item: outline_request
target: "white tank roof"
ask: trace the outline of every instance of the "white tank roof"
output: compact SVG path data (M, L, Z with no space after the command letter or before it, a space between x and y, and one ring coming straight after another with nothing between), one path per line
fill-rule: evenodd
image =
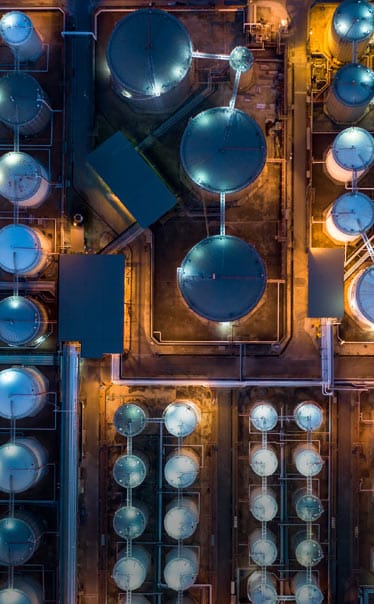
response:
M294 496L294 502L297 516L305 522L313 522L317 520L322 514L324 510L323 506L319 497L311 493L308 493L306 489L299 489Z
M21 202L34 196L37 192L41 184L41 180L44 176L45 172L41 164L31 156L22 152L13 151L4 154L0 158L0 194L9 200Z
M349 127L340 132L335 138L333 143L332 150L333 158L340 167L346 170L352 170L361 171L367 169L372 163L374 159L374 140L370 132L362 128L354 127Z
M269 476L273 474L277 469L278 465L278 461L276 455L274 451L268 448L262 448L258 448L253 450L251 454L250 463L251 469L259 476Z
M13 581L13 588L10 587L10 582L6 582L0 592L0 604L42 604L44 600L42 590L39 583L29 576L19 576L15 575Z
M174 455L169 458L164 467L164 475L167 482L175 488L186 488L195 482L199 469L199 465L195 455L181 451L179 454Z
M11 224L4 227L0 230L0 267L4 270L11 273L26 274L30 272L37 267L43 257L44 253L41 240L36 231L26 225L18 224Z
M275 562L278 553L274 535L268 529L263 536L261 529L257 529L252 532L249 538L250 547L249 552L253 562L259 566L271 566Z
M23 492L35 484L40 477L45 459L45 452L40 443L34 439L15 439L15 441L6 443L0 447L0 490L4 492Z
M293 590L295 594L295 598L296 604L320 604L323 600L323 596L317 582L315 577L312 575L308 576L307 571L300 571L293 577L292 582Z
M195 429L199 420L198 410L195 404L187 400L182 400L180 401L175 401L167 406L164 412L164 419L166 428L169 433L177 437L185 437L192 433Z
M25 13L18 11L9 11L0 19L0 34L6 43L14 45L24 44L31 35L33 30L33 25L30 18Z
M121 486L134 488L140 485L145 479L147 472L147 466L144 460L138 455L131 454L131 455L126 454L119 457L114 464L113 475L116 482Z
M307 567L314 566L318 564L323 558L323 552L320 543L316 540L312 538L308 539L305 533L299 533L296 537L300 536L300 538L296 540L295 552L296 558L300 565Z
M253 489L251 492L250 499L250 510L252 514L257 520L262 521L268 522L272 520L276 516L278 509L277 501L272 490L268 489L265 492L261 487Z
M132 554L127 557L126 552L124 549L114 567L112 576L117 585L120 589L132 591L138 589L145 581L150 561L150 556L146 549L142 546L136 545L132 545Z
M278 415L276 410L272 404L263 402L255 405L252 409L250 413L250 419L252 423L255 428L261 431L268 431L273 429L277 423L278 419Z
M10 419L13 418L17 419L33 415L40 410L46 401L47 393L47 380L36 368L16 367L11 368L0 371L0 416Z
M147 519L142 510L136 506L132 505L125 505L116 510L113 520L113 527L117 535L125 539L134 539L140 536L145 530Z
M248 577L247 586L248 600L254 604L277 604L277 592L276 592L274 575L270 574L270 573L257 570L255 571Z
M176 499L172 501L164 517L164 526L165 530L169 536L175 539L187 539L194 533L197 527L199 519L197 507L194 501L189 498L183 498L179 500Z
M176 591L183 591L189 588L195 583L198 573L198 561L196 553L193 549L186 547L182 547L180 548L174 548L166 555L166 563L164 569L164 576L166 584L172 589Z
M321 408L318 404L313 401L305 401L296 406L294 413L295 421L299 428L305 431L311 431L318 430L322 424L323 418L323 413Z
M147 419L145 411L139 404L133 403L126 403L117 408L114 417L114 424L117 431L121 434L127 437L130 436L135 436L141 433L145 427Z
M318 474L322 469L323 465L323 461L319 453L315 448L311 448L307 446L300 445L294 452L294 459L297 470L301 474L305 476L314 476Z

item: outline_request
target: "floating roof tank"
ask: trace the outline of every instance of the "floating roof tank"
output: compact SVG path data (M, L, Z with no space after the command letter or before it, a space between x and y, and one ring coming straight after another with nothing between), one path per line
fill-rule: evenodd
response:
M301 430L308 431L312 431L317 430L321 427L323 420L323 412L321 407L316 402L307 400L309 401L304 401L297 405L294 411L294 418L297 425Z
M253 84L253 71L254 57L252 51L248 48L244 46L237 46L231 51L229 59L230 71L230 77L231 83L234 83L237 72L240 72L239 90L246 90Z
M307 477L314 476L318 474L322 469L323 461L319 453L315 447L307 444L300 444L294 449L293 454L293 459L297 469L299 473Z
M9 419L20 419L29 416L34 416L38 414L44 406L47 400L48 388L48 380L39 370L33 367L13 367L0 371L0 416Z
M315 522L321 516L324 511L324 509L320 498L313 494L308 492L306 488L302 488L297 490L294 494L293 498L293 502L295 507L298 518L305 522Z
M365 328L373 329L374 325L374 266L369 266L358 272L352 281L349 288L348 295L348 299L349 307L353 316L362 327Z
M30 61L35 61L41 56L43 49L41 38L34 28L31 19L25 13L18 11L9 11L0 19L0 34L5 44L9 47L16 58L19 62Z
M11 224L4 227L0 230L0 268L7 272L25 276L33 276L40 272L46 267L51 249L50 242L44 234L37 229L21 224Z
M106 56L112 79L112 86L117 94L128 101L133 109L148 113L163 113L172 111L185 100L191 89L192 77L191 69L192 61L192 45L189 33L181 22L176 17L162 10L151 8L144 8L132 12L118 22L111 35L107 48Z
M122 550L114 567L112 576L115 582L120 589L128 591L132 591L138 589L145 581L150 565L150 555L144 547L139 545L133 545L131 555L127 554L126 548Z
M277 602L276 581L274 575L267 572L263 572L257 570L248 577L247 586L247 593L249 601L253 604L276 604Z
M142 484L148 472L149 466L149 462L145 455L139 452L135 454L126 454L119 457L115 462L113 469L113 476L117 484L125 488L127 487L134 488Z
M294 537L293 542L295 550L295 555L299 564L305 567L312 567L317 565L323 558L323 552L320 543L312 537L308 538L306 531L299 531Z
M117 509L114 515L113 522L113 527L116 534L125 539L134 539L142 535L146 527L148 520L148 511L146 506L139 502L133 502L132 505L124 505Z
M274 534L267 529L263 536L261 529L256 529L249 535L249 554L255 564L262 566L271 566L275 561L277 557L277 548Z
M310 579L305 571L300 571L295 574L292 580L292 587L295 597L296 604L320 604L323 600L323 595L313 574L310 574Z
M327 173L333 180L346 183L352 180L352 172L355 171L358 177L362 176L374 161L374 140L371 134L367 130L356 127L351 127L343 130L336 136L331 147L327 152L325 160L325 165Z
M42 525L38 519L30 512L16 511L12 517L7 516L0 519L0 564L8 566L19 566L25 564L32 556L39 546L43 530Z
M334 12L331 25L327 32L328 36L327 42L329 50L334 60L339 63L345 63L352 61L354 46L356 55L359 56L364 52L371 36L374 31L374 9L372 5L364 0L343 0L337 7Z
M199 512L196 504L194 500L188 497L184 497L182 498L174 498L167 506L164 518L164 527L167 534L171 537L178 540L189 538L196 530L199 520Z
M264 294L266 283L266 270L262 259L253 246L239 238L227 235L214 235L199 242L187 253L178 272L178 284L184 300L195 313L209 320L219 322L227 322L236 320L246 315L254 309Z
M325 101L324 108L325 113L337 124L352 124L359 121L365 114L369 104L374 96L374 72L370 69L363 65L358 63L350 63L340 68L337 72L331 84Z
M38 133L46 127L50 120L52 112L47 97L45 93L35 78L23 72L14 71L0 78L0 121L10 128L14 130L18 127L20 134L26 135L30 135Z
M274 491L268 488L265 490L260 487L258 487L251 490L250 499L250 510L252 514L257 520L267 522L273 520L277 513L278 507Z
M199 472L199 458L195 451L190 448L185 447L174 450L169 456L164 467L164 473L165 479L169 485L175 488L186 488L192 485L195 481Z
M19 577L15 575L13 582L13 586L4 586L0 591L0 604L42 604L44 601L43 593L40 584L31 577L25 576Z
M48 322L47 312L44 306L38 301L32 298L14 295L0 300L0 339L10 346L16 347L20 347L28 345L35 345L41 342L42 338L46 331Z
M276 471L278 466L278 462L277 457L274 451L271 447L264 448L260 445L255 445L251 450L250 461L250 465L253 471L259 476L263 477L272 475Z
M252 424L257 430L264 431L268 431L273 429L276 425L278 420L278 416L277 412L275 408L272 404L265 401L262 401L255 404L250 413L250 420Z
M16 151L12 151L4 154L0 158L0 194L11 202L21 208L35 208L40 206L48 196L50 192L50 185L47 173L41 163L31 156L25 153Z
M189 588L195 583L199 569L199 564L197 555L195 550L191 548L182 546L171 549L166 556L164 571L164 579L169 588L178 591L183 591Z
M189 179L198 187L210 193L218 194L222 193L231 194L244 189L256 180L264 168L267 153L265 137L260 127L254 119L239 109L226 107L215 107L202 112L190 119L181 139L180 153L182 165Z
M352 191L339 196L336 200L327 211L325 226L328 235L333 241L346 243L354 241L374 224L374 205L372 200L366 195L358 191Z
M122 405L117 409L114 415L114 424L117 431L122 435L129 437L135 436L139 434L144 430L147 420L147 414L143 407L138 403L129 402Z
M17 493L25 491L37 484L46 471L47 457L47 452L40 442L34 438L16 438L13 442L9 442L0 446L0 491L11 493Z
M185 437L191 434L195 430L197 425L201 421L201 416L197 405L191 401L187 400L178 400L168 405L165 410L163 415L166 429L171 434L177 437Z

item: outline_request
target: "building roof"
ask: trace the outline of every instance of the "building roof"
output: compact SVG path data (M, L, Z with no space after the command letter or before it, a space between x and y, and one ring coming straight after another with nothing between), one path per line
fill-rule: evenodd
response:
M308 317L328 318L337 317L342 317L344 313L344 249L318 248L311 248L309 252L308 267Z

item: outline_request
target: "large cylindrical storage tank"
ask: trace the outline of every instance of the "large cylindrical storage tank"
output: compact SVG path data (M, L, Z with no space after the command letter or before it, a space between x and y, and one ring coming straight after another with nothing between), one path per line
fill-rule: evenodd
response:
M37 208L43 203L50 193L50 185L48 175L45 169L40 162L28 154L16 151L12 151L4 154L0 158L0 194L12 203L21 208Z
M48 380L39 370L33 367L13 367L0 371L0 416L9 419L19 419L30 416L34 416L38 414L44 406L47 400L48 390Z
M47 452L40 442L34 438L17 438L12 442L10 441L0 447L0 491L11 493L17 493L25 491L37 484L44 474L46 470L47 458Z
M297 405L294 411L294 418L297 425L301 430L308 431L312 431L317 430L321 427L323 420L323 412L321 407L314 401L304 401Z
M262 448L262 445L256 445L251 449L250 460L250 465L252 469L257 475L262 477L269 476L275 473L277 469L278 465L278 460L275 452L272 447Z
M113 526L115 533L124 539L134 539L139 537L145 530L148 520L148 508L142 503L133 501L131 505L124 505L117 509L114 515L113 522Z
M322 514L324 510L322 503L319 497L313 494L308 492L306 488L301 488L296 491L293 496L293 502L298 518L305 522L314 522L319 519Z
M192 43L188 32L180 20L167 12L152 8L145 8L131 12L117 23L110 37L106 54L114 91L134 109L143 113L164 113L172 111L182 103L190 92L192 80L191 66L192 62Z
M39 35L36 31L30 18L25 13L18 11L9 11L0 19L0 35L5 43L12 51L15 57L19 62L34 61L40 57L43 51L42 41Z
M370 2L363 0L343 0L337 7L334 12L331 25L327 31L327 42L329 51L335 61L339 63L346 63L353 61L353 45L358 58L364 52L371 36L374 31L374 9Z
M183 546L179 548L173 548L167 553L165 561L164 574L165 581L169 588L178 591L185 591L195 583L199 570L198 556L195 550L191 548Z
M299 473L304 476L309 477L317 475L322 469L324 463L318 451L314 446L310 446L306 444L300 444L294 449L293 454L293 459L297 469Z
M250 414L250 420L253 426L258 430L263 431L267 431L271 430L276 426L278 419L278 414L274 406L270 403L265 401L261 401L256 403L252 408Z
M253 71L254 57L252 51L248 48L244 46L238 46L231 51L229 59L230 71L230 80L233 85L237 73L240 72L239 91L246 90L253 84Z
M185 437L191 434L195 430L198 423L200 422L201 418L200 412L196 404L188 400L178 400L168 405L163 413L163 417L167 431L171 434L177 437Z
M278 510L278 506L275 493L272 489L268 488L265 490L261 487L252 488L250 495L250 511L255 518L260 521L269 522L274 519Z
M40 343L43 336L46 332L48 324L48 318L46 308L37 300L29 297L17 296L10 296L0 301L0 339L10 346L15 347L32 346Z
M0 109L0 121L10 128L14 130L18 129L20 134L26 135L30 135L38 133L44 129L50 121L52 113L47 97L45 93L35 78L23 72L14 71L0 78L0 96L1 100Z
M256 529L249 535L249 554L254 563L260 566L271 566L275 562L278 553L274 534L267 529L265 535L263 535L261 529Z
M333 180L343 183L349 183L352 179L352 173L355 172L358 177L362 176L374 161L374 140L371 134L367 130L356 127L351 127L343 130L335 137L332 147L328 150L325 159L325 167L328 174Z
M293 543L296 558L299 564L305 567L312 567L318 564L323 558L323 552L320 543L312 537L308 538L306 531L300 531L293 537Z
M313 574L310 575L310 579L305 571L299 571L294 576L292 580L292 589L295 597L296 604L320 604L323 600L323 595Z
M192 485L195 481L199 472L200 462L199 457L195 451L190 448L184 447L175 450L170 453L164 467L164 474L166 482L171 486L175 488L186 488Z
M276 604L277 600L276 581L274 575L267 572L263 573L262 571L255 571L248 577L247 586L247 593L249 601L253 604Z
M366 195L358 191L352 191L339 196L327 211L325 224L327 233L330 238L336 242L342 243L346 243L354 241L374 224L374 202Z
M137 545L133 545L131 554L127 556L126 547L119 555L119 557L113 569L112 577L117 585L121 590L132 591L141 587L145 580L150 567L150 554L143 546Z
M7 272L24 276L33 276L39 273L46 267L51 249L51 245L49 240L40 230L21 224L11 224L0 229L0 268Z
M325 101L324 108L325 113L337 124L352 124L358 122L364 115L370 102L374 96L374 72L370 69L359 63L350 63L340 68L337 72L331 84Z
M25 564L33 555L39 546L43 531L42 523L30 512L16 511L12 517L7 516L0 519L0 564L8 566L19 566Z
M199 520L199 513L198 508L194 500L189 497L185 497L181 498L175 498L167 505L164 520L164 527L167 534L171 537L177 540L181 540L189 538L196 530Z
M149 466L149 462L146 456L140 452L136 452L136 454L126 454L119 457L115 462L113 469L113 476L117 484L125 488L127 487L134 488L142 484L148 472Z
M138 435L144 430L147 420L148 415L145 409L137 402L130 402L122 405L117 409L114 415L114 425L117 431L122 435L128 437L132 437Z
M351 282L348 292L348 301L350 310L353 316L359 324L359 325L365 329L373 329L374 325L374 266L369 266L358 272Z
M42 589L39 583L31 577L25 576L20 577L16 575L14 578L12 587L10 587L10 582L6 587L4 586L0 591L0 604L42 604L44 601Z

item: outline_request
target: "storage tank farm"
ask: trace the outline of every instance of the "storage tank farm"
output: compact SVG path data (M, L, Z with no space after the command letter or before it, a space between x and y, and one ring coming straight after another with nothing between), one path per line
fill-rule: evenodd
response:
M335 242L340 243L348 243L356 241L359 237L373 226L374 222L374 203L366 194L360 191L353 190L339 196L327 210L325 221L325 227L327 235Z
M338 64L347 63L353 61L358 58L365 52L370 38L374 31L374 8L371 3L364 0L345 0L336 7L333 15L331 25L327 29L327 50L331 57L332 61Z
M0 110L0 120L6 126L14 131L18 130L19 134L24 135L31 135L39 133L47 126L50 121L52 113L47 96L43 89L34 77L22 71L15 71L5 75L0 78L0 94L2 100Z
M0 21L0 35L4 44L10 48L16 60L20 62L31 61L35 61L43 54L43 47L40 35L34 28L31 18L23 12L17 11L11 11L4 14Z
M334 122L338 124L355 124L363 118L374 96L374 73L370 68L358 63L350 63L343 66L337 71L329 88L327 96L324 105L324 111L330 118Z
M332 146L328 150L325 159L325 167L328 175L334 180L340 183L347 183L362 176L370 167L374 160L374 140L371 134L365 129L353 126L345 129L338 133L333 142Z

